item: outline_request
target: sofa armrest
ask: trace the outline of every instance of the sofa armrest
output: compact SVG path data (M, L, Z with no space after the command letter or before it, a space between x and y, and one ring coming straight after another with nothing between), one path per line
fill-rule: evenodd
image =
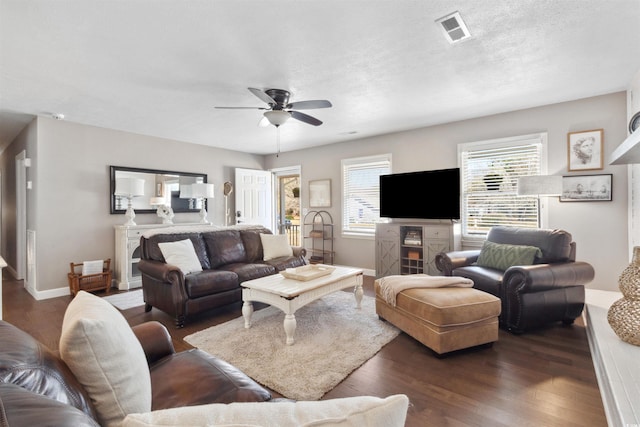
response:
M176 266L153 260L141 259L138 264L138 268L141 273L149 276L157 281L173 283L175 282L180 283L184 283L184 275L180 269Z
M513 266L506 270L503 279L503 287L505 294L516 294L540 292L560 288L584 285L592 281L595 275L593 267L589 264L585 262L566 262L568 263L548 264L539 264L524 266Z
M521 333L554 321L561 321L566 324L571 324L580 314L584 310L585 296L585 289L584 285L592 280L594 276L594 270L590 264L583 262L569 262L553 264L538 264L527 266L517 266L511 267L505 271L501 293L503 312L501 316L501 324L513 333Z
M454 251L445 253L443 252L437 254L435 258L435 264L439 271L443 272L444 276L451 276L454 269L473 264L477 259L480 253L480 249L476 250Z
M173 345L171 337L166 327L159 322L155 321L150 321L131 327L134 333L140 342L145 353L149 366L157 361L167 356L175 353L175 349Z
M58 400L49 396L45 393L41 394L37 391L32 391L12 383L0 383L0 426L63 426L86 427L99 427L98 422L88 414L69 403Z
M292 256L305 258L307 253L306 249L304 247L300 246L292 246L293 254L294 255Z

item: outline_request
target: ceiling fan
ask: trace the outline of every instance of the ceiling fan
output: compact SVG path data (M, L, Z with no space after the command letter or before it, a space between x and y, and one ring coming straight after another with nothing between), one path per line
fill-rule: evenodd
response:
M316 118L296 110L316 109L332 107L332 103L327 100L312 100L293 102L289 103L290 92L282 89L269 89L263 90L249 87L248 90L261 100L269 105L266 107L214 107L220 109L252 109L265 110L264 116L259 125L264 126L271 124L278 127L286 122L290 117L311 125L318 126L324 123Z

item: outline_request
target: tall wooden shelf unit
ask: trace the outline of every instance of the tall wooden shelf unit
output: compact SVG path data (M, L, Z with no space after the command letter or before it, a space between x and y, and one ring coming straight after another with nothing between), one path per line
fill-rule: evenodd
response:
M305 216L303 221L305 246L309 255L309 262L313 264L319 263L326 264L333 264L334 260L333 241L334 237L333 230L334 225L331 215L326 211L309 211Z
M435 257L437 253L450 251L459 249L459 225L448 221L443 222L413 223L389 223L377 224L376 231L376 277L382 277L392 275L416 274L441 275L435 264Z

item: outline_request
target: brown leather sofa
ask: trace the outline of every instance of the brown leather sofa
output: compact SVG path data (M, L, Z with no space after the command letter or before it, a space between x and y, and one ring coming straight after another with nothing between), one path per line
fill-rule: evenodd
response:
M98 426L95 410L87 393L61 358L31 336L8 322L0 320L0 426ZM176 353L167 329L160 323L152 321L131 328L139 339L147 358L151 378L153 410L212 403L259 402L272 400L269 392L239 370L226 362L197 349Z
M491 229L487 236L487 241L500 244L533 246L540 249L542 255L536 257L531 265L515 265L503 270L476 265L481 250L458 251L438 254L435 259L436 266L444 275L465 277L474 281L474 287L499 297L502 303L500 326L514 333L520 333L537 328L552 322L560 321L571 325L584 309L585 293L584 285L593 280L595 271L589 263L576 261L576 243L572 241L572 235L566 231L555 229L535 229L499 226Z
M231 226L197 231L159 232L155 234L141 237L140 245L141 257L138 267L142 275L142 285L146 312L155 307L174 316L177 327L183 327L187 317L210 309L241 301L241 282L274 274L285 269L305 265L306 250L301 247L292 247L294 255L276 258L267 261L263 260L263 250L260 233L272 234L269 229L259 226ZM158 244L164 242L180 241L188 238L192 241L203 271L184 275L180 269L166 263Z

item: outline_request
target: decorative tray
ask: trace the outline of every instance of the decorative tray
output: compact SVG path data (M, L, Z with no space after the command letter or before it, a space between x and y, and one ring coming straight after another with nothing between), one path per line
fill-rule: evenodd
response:
M287 268L279 273L286 278L302 281L308 281L320 277L331 274L336 268L326 265L316 264L293 268Z

